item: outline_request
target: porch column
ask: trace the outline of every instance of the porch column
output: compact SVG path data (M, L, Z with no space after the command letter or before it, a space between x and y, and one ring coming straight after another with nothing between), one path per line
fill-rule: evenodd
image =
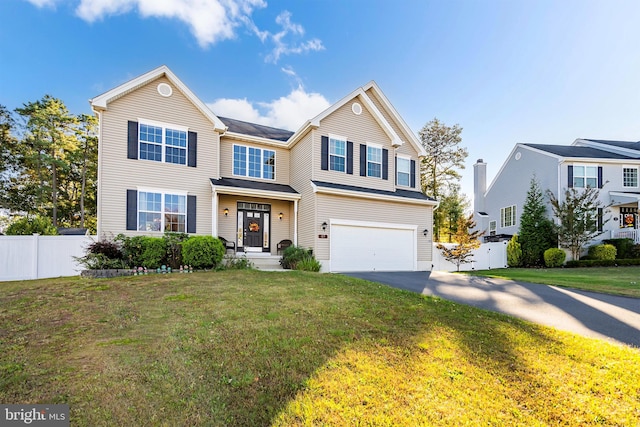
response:
M293 242L294 246L297 246L298 244L298 200L294 198L294 229Z
M217 192L213 190L212 201L212 236L218 236L218 230L217 232L218 224L218 219L217 217L219 201L219 196Z

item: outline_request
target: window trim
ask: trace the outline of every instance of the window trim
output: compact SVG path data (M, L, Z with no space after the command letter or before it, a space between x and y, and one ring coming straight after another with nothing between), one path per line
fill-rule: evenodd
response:
M137 192L136 197L137 202L136 211L136 227L135 231L140 232L147 233L151 232L156 233L163 233L167 232L165 229L166 224L165 220L166 210L165 212L166 195L184 197L184 205L185 209L184 214L184 231L178 231L180 232L187 233L188 227L188 219L189 215L188 210L188 192L183 190L162 189L149 187L136 187ZM156 231L140 230L140 214L141 210L140 201L140 193L146 193L161 194L161 206L160 217L161 221L160 226L160 230ZM151 211L145 211L146 212L153 212Z
M638 188L640 184L639 182L640 180L640 175L638 166L628 165L623 165L622 168L622 187L625 188ZM635 170L636 174L635 179L635 185L625 185L625 169L630 169Z
M137 148L138 160L144 160L154 162L172 164L183 166L189 166L189 128L185 126L177 125L169 123L139 118L137 120L138 133L137 136L138 147ZM160 144L152 143L161 147L161 160L143 159L141 153L142 143L149 143L146 141L141 141L141 134L143 125L155 127L162 129L161 136L161 140ZM185 147L180 147L172 145L168 145L166 142L166 132L168 129L185 133ZM166 149L169 147L184 150L185 156L184 155L185 163L168 162L166 159Z
M490 237L491 236L495 236L497 233L497 221L495 220L491 220L490 222L489 220L489 225L488 229Z
M500 227L502 228L506 228L515 226L516 224L517 217L516 216L516 206L515 204L513 205L507 206L500 209ZM507 209L511 209L511 213L510 218L511 222L508 226L507 224L506 217L506 213Z
M328 154L328 170L346 174L348 169L347 160L347 138L343 136L329 133L328 136L328 146L327 150ZM344 144L344 155L333 154L331 149L332 147L331 141L334 140L343 144ZM333 164L331 161L332 156L344 159L344 170L340 170L333 168Z
M366 145L366 176L374 178L382 179L383 175L383 145L379 144L367 142ZM378 162L371 160L369 156L369 149L370 147L374 149L379 150L380 157L380 161ZM379 164L380 176L371 175L369 172L369 163L374 164Z
M589 188L587 181L589 179L595 179L595 185L591 188L598 188L599 184L598 179L598 165L591 164L585 163L572 163L573 170L572 183L573 188ZM576 167L584 167L585 171L584 175L580 176L577 175ZM576 185L576 178L584 178L584 185L580 186ZM589 176L587 173L587 168L593 168L595 171L595 176Z
M232 145L231 170L233 176L250 178L255 179L259 179L271 181L275 181L277 176L277 150L269 148L265 148L258 146L239 144L235 143ZM260 176L254 176L250 174L250 156L249 152L251 149L260 151L260 157L259 168ZM236 174L236 162L235 155L236 147L241 147L245 148L244 158L244 174ZM273 153L273 178L265 178L264 169L266 165L265 151L268 152Z
M398 161L396 163L396 182L398 186L407 187L407 188L411 188L411 160L412 160L410 156L398 154L399 155L396 155ZM399 160L406 160L408 164L408 170L407 173L406 171L408 185L400 184L399 173L400 175L400 173Z

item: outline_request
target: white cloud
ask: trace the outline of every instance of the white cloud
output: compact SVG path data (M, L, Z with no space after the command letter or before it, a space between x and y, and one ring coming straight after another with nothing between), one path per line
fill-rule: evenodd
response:
M219 99L206 105L217 115L294 131L303 125L305 121L312 118L330 106L329 102L322 94L306 92L303 87L299 86L286 96L281 97L270 102L250 102L245 99Z
M28 2L39 8L48 7L55 7L58 1L59 0L25 0Z
M305 53L311 51L320 51L325 49L322 41L316 38L298 43L285 41L289 35L300 36L304 36L304 29L301 25L291 22L291 13L287 11L283 11L276 19L276 23L282 27L282 31L274 34L267 32L262 32L260 37L263 42L267 39L271 40L275 46L269 55L264 59L268 62L277 63L281 56L285 55Z
M206 47L221 40L232 38L236 27L247 21L254 9L267 6L264 0L81 0L76 12L79 17L86 21L91 22L103 19L107 16L127 13L136 7L142 17L157 17L178 19L190 27L192 33L196 38L201 47Z

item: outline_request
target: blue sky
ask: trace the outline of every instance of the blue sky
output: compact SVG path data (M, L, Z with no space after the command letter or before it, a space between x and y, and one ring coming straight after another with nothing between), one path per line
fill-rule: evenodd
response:
M578 137L640 141L640 1L509 0L281 0L1 0L0 5L0 103L12 109L50 94L63 100L72 113L91 113L87 100L164 63L217 114L295 130L303 121L370 80L375 80L415 133L434 116L450 125L459 123L469 155L462 179L463 191L472 198L474 162L481 157L488 163L488 177L492 180L516 142L569 144Z

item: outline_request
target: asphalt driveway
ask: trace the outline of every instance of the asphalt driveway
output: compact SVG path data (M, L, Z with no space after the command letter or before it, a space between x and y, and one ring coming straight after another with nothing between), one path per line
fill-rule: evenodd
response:
M436 271L438 272L378 272L344 273L347 275L385 284L393 287L457 302L507 314L533 322L584 335L630 345L640 348L640 299L608 295L559 287L507 280L479 277Z

